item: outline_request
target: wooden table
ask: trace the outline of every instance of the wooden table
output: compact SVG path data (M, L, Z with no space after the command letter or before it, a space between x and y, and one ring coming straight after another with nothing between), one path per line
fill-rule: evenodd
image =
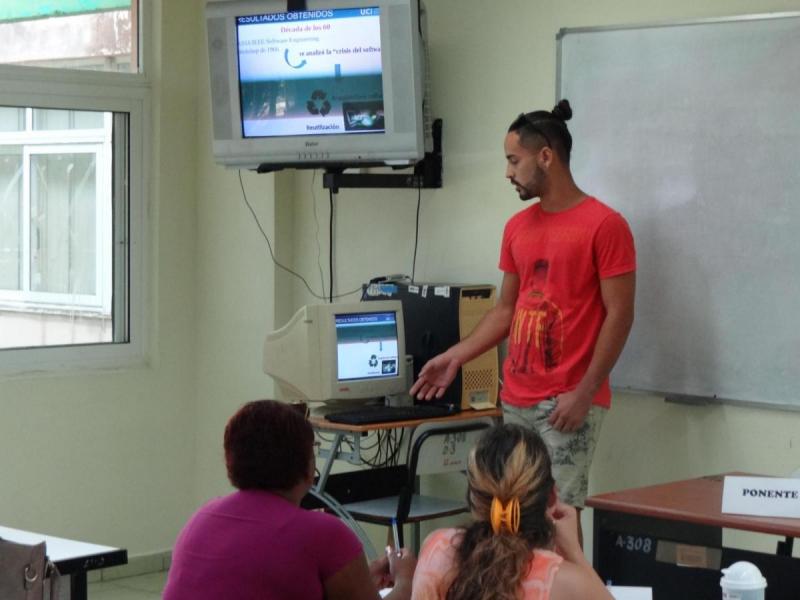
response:
M361 446L360 442L362 435L375 431L407 428L412 430L424 423L453 423L463 421L490 418L496 421L502 417L502 409L498 408L483 410L465 410L455 414L431 419L420 419L358 425L337 423L328 420L323 417L311 417L310 422L315 431L333 433L334 437L329 448L322 448L319 455L327 459L322 470L316 487L323 490L334 461L340 459L346 460L352 464L361 464ZM345 440L349 440L349 447L353 449L348 452L342 450L342 445Z
M87 571L120 565L127 563L127 551L123 549L105 546L5 527L0 527L0 538L18 543L32 545L45 541L47 554L50 559L55 563L62 576L69 576L69 600L87 600ZM62 595L67 595L63 593L64 585L62 583Z
M800 559L791 558L794 537L800 537L800 519L758 517L721 513L724 475L749 475L736 472L672 482L592 496L586 500L586 505L594 508L594 566L603 579L621 585L645 585L654 587L654 600L670 600L681 597L693 600L710 599L717 600L720 596L719 569L739 560L746 560L757 565L768 582L766 600L787 600L800 598ZM724 528L783 536L775 555L722 547L722 532Z
M380 430L404 428L413 428L423 423L438 422L454 422L477 419L487 417L495 419L502 417L503 413L501 408L492 408L484 410L466 410L450 415L442 417L389 422L358 425L346 424L329 421L323 417L311 416L309 420L314 428L331 431L364 433L376 430Z

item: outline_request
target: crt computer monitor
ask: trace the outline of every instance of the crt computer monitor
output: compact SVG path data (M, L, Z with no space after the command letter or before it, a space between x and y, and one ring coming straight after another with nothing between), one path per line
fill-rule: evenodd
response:
M328 409L332 406L363 403L389 395L407 392L404 328L402 305L397 299L358 303L306 305L296 312L287 324L266 336L263 355L263 370L275 380L286 399L325 403Z

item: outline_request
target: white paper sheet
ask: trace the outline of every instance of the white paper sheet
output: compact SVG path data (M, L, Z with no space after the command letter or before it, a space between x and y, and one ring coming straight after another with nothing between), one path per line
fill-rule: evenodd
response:
M616 586L607 586L610 593L611 593L615 600L652 600L652 588L646 587Z

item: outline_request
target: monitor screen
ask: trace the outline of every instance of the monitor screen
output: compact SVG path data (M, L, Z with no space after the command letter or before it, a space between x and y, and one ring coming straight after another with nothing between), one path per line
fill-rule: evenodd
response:
M402 303L398 300L381 300L369 302L305 305L284 326L267 334L264 345L263 362L264 372L272 376L286 399L298 399L333 404L341 402L360 402L406 392L410 384L406 376L411 374L406 365L404 325Z
M383 133L385 129L381 46L380 7L338 8L241 16L236 18L242 133L243 138L344 134Z
M367 313L335 314L335 320L337 355L337 380L342 381L376 378L397 377L399 370L397 321L395 312L379 312L375 313Z

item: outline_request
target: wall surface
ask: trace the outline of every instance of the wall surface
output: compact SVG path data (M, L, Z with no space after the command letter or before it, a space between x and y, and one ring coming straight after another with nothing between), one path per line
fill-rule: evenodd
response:
M196 56L199 50L199 22L187 36L185 15L193 11L192 1L146 2L144 14L153 24L147 49L153 96L149 158L150 198L147 210L149 266L147 312L150 346L145 365L116 371L80 371L66 374L5 378L0 381L0 475L5 483L0 488L0 521L3 525L126 548L131 556L169 549L191 503L193 484L195 413L195 376L194 351L196 343L195 293L196 237Z
M200 109L196 124L199 150L197 167L198 195L196 211L198 248L196 259L197 277L197 314L196 327L197 343L192 353L195 362L196 394L193 399L197 416L194 447L196 466L193 492L195 505L231 489L226 479L222 451L222 436L226 420L246 401L271 397L272 382L262 371L262 351L264 335L275 326L275 312L281 305L281 298L288 296L275 285L283 280L276 273L270 255L270 245L278 259L288 263L286 233L292 225L282 227L278 224L293 217L287 207L291 202L290 194L285 193L276 198L275 188L291 186L291 174L257 174L224 169L214 164L211 149L211 126L207 56L204 48L197 56L198 81L194 90ZM204 2L196 1L198 19L202 18ZM205 36L204 23L201 19L199 35Z

